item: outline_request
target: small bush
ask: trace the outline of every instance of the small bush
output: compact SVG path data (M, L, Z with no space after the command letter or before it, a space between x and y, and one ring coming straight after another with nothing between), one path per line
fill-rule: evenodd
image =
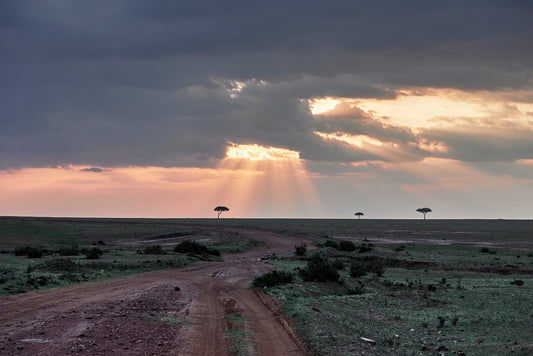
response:
M58 273L67 272L75 272L79 270L79 266L74 262L69 259L63 258L56 258L46 261L35 266L34 269L39 270L44 270L52 272L60 272Z
M509 283L513 285L521 286L525 283L523 282L525 281L516 279L513 281Z
M29 258L41 258L43 255L43 251L42 249L38 247L25 246L23 247L19 247L15 248L14 253L17 256L26 256Z
M481 253L496 254L496 251L491 250L487 247L482 247L480 250Z
M59 249L58 252L60 256L75 256L79 255L80 251L77 245L74 244L69 247L64 247Z
M372 259L373 260L357 260L353 261L350 267L350 275L355 278L359 278L369 273L373 273L380 277L383 276L384 270L384 266L381 261Z
M31 285L36 287L41 286L46 286L52 280L45 276L35 276L37 277L28 276L27 279L26 284Z
M166 253L162 248L160 245L156 245L152 246L146 246L144 249L144 254L148 254L159 255L166 254Z
M336 249L339 249L339 245L335 242L331 240L327 240L323 245L325 247L332 247Z
M339 250L347 252L351 252L356 250L357 248L355 244L350 241L340 241L338 247Z
M188 253L196 255L207 255L209 254L218 256L220 255L220 251L216 249L210 249L206 246L196 242L187 240L183 241L174 247L174 251L178 253Z
M355 287L348 290L347 293L349 295L359 295L364 293L364 286L362 284L355 286Z
M258 288L264 288L271 287L282 284L292 283L294 276L291 272L279 271L275 270L255 278L252 283L252 286Z
M343 270L345 266L344 265L343 261L342 261L338 259L336 259L332 264L333 268L335 268L337 270Z
M41 258L43 255L43 250L37 247L29 247L27 253L28 258Z
M366 265L364 262L360 261L353 261L350 266L350 276L354 278L359 278L367 274L368 270Z
M339 281L340 276L336 269L324 258L320 254L316 254L308 259L307 268L300 270L299 274L304 281L316 281L320 282L333 281Z
M212 248L208 248L208 254L216 256L220 256L221 254L221 252L217 249Z
M360 253L364 253L368 252L372 250L372 248L370 244L363 244L358 247L358 252Z
M369 267L369 271L375 274L380 277L383 276L384 270L384 266L382 262L378 260L374 260L373 263L371 263Z
M89 249L86 254L87 259L92 259L90 260L99 259L102 254L103 254L103 251L95 247L96 248Z
M19 246L14 249L14 252L15 256L27 256L27 251L29 247L30 246L23 246L25 247Z
M295 246L294 256L305 256L307 253L307 249L306 245L302 243L300 246Z

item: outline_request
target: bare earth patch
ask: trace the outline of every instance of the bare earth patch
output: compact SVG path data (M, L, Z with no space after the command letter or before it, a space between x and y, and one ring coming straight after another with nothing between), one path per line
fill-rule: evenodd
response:
M308 241L267 232L238 229L239 233L246 237L261 241L263 245L245 253L225 256L224 261L207 263L184 268L151 272L128 277L63 288L59 288L0 298L0 354L39 355L82 353L97 355L233 355L237 353L233 340L227 336L236 330L241 332L244 351L257 355L304 355L307 351L292 329L291 321L282 315L282 305L245 287L255 277L273 269L260 258L268 255L289 253L297 246ZM242 316L243 322L237 322L227 316Z

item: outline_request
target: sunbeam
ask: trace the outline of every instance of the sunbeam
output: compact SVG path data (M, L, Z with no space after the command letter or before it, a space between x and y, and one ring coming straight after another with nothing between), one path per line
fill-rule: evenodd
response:
M229 143L225 157L216 168L235 172L225 176L215 197L222 203L232 205L233 214L278 217L294 216L296 210L300 212L307 206L313 206L317 204L317 197L309 173L305 168L298 152L281 148L260 146L256 144L241 144Z

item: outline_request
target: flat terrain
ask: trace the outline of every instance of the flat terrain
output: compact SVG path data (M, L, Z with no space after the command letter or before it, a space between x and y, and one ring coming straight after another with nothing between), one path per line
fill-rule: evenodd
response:
M231 219L108 219L28 218L5 217L0 222L0 354L43 355L55 354L136 355L380 355L533 355L533 220L425 220ZM250 282L274 269L279 275L290 276L290 281L274 279L259 292L249 289ZM203 244L205 252L183 252L176 248L187 240ZM89 253L96 249L100 254L97 259L89 259ZM29 256L37 250L42 256Z
M170 269L69 287L52 289L11 296L0 297L0 354L44 355L73 353L141 355L163 354L176 355L223 355L244 354L267 355L303 355L305 350L295 337L287 320L283 319L281 306L245 287L255 277L269 271L272 267L263 261L262 257L274 254L285 254L304 241L272 233L240 229L239 233L247 238L260 241L264 244L245 253L225 256L223 261L200 264L180 269Z

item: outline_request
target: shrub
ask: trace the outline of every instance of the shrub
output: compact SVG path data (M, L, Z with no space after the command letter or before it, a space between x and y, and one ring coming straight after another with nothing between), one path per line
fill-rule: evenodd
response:
M368 252L372 250L372 248L370 244L363 244L358 247L359 253L364 253Z
M150 254L159 255L166 254L166 253L162 248L160 245L156 245L152 246L146 246L144 249L144 254Z
M300 246L295 246L295 248L294 255L299 256L305 256L307 252L307 248L305 244L302 243Z
M307 266L305 269L300 270L299 274L304 281L316 281L320 282L331 281L338 281L340 277L339 273L335 269L328 261L319 254L315 254L310 258L308 259Z
M336 249L340 248L339 247L339 246L336 242L329 240L328 240L322 245L325 247L332 247Z
M216 256L220 256L221 254L221 252L217 249L212 248L208 248L208 254Z
M96 248L89 249L86 253L86 255L87 259L91 259L91 260L95 259L99 259L100 257L103 253L101 250L95 247Z
M252 286L258 288L264 288L271 287L282 284L292 283L294 275L290 272L280 271L275 270L255 278L252 283Z
M350 275L355 278L361 277L369 273L373 273L381 277L384 272L384 266L382 262L378 260L374 259L368 260L357 260L353 261L350 267Z
M69 247L64 247L59 249L58 252L60 256L75 256L79 255L80 251L77 245L73 244Z
M34 277L30 276L27 276L26 284L31 285L35 287L42 286L46 286L52 280L45 276L38 276Z
M525 283L524 282L523 280L516 279L513 281L509 283L513 285L521 286Z
M359 295L364 293L364 286L362 284L355 286L355 287L348 290L347 293L349 295Z
M380 277L383 276L384 270L384 266L382 262L378 260L370 260L369 269L370 272L375 274Z
M27 254L27 248L28 250L29 246L24 246L26 247L19 246L14 249L14 252L15 256L26 256Z
M355 251L357 248L355 244L350 241L340 241L338 247L339 250L348 252Z
M343 270L344 268L345 267L343 262L339 259L335 259L335 260L332 264L333 268L335 268L337 270Z
M19 247L15 248L14 253L17 256L24 256L24 255L30 258L41 258L43 255L43 251L42 249L38 247L25 246L23 247Z
M174 251L178 253L188 253L196 255L205 255L209 254L218 256L220 255L220 251L216 249L210 249L206 246L196 242L187 240L181 242L174 247Z
M354 261L351 263L350 270L350 276L355 278L359 278L367 274L368 270L367 269L366 263L362 261Z
M43 250L37 247L29 247L27 251L27 256L30 258L41 258L43 255Z
M207 254L208 250L206 246L200 244L194 241L192 241L187 240L181 242L177 245L174 247L174 251L180 253L202 254Z

